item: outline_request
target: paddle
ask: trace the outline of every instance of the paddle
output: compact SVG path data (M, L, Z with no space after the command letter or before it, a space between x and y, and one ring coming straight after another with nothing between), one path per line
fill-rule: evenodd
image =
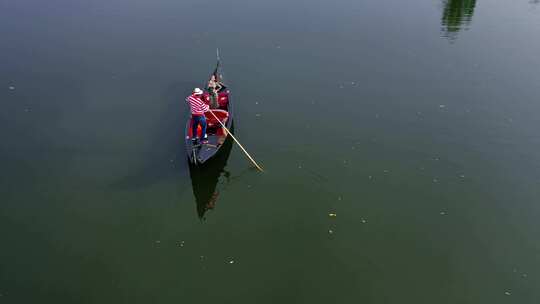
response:
M259 171L264 172L263 170L249 154L240 143L234 136L221 121L213 112L214 111L210 110L209 111L213 116L220 124L223 128L233 139L239 146L242 150L255 166Z

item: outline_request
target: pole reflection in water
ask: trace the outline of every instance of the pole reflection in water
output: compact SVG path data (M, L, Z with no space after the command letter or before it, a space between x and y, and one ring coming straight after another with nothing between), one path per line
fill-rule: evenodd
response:
M200 166L190 165L190 174L192 182L193 191L195 198L198 217L203 220L206 211L214 209L219 196L219 189L218 185L223 184L228 182L230 178L230 173L224 169L225 167L233 146L233 140L228 136L227 138L217 155L212 159Z
M445 0L444 7L442 19L442 26L443 36L450 39L455 39L459 31L463 29L467 29L471 21L473 16L476 3L476 0Z

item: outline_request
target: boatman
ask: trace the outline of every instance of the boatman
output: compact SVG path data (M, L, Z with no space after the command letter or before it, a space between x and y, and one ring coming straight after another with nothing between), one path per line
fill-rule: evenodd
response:
M200 123L202 130L201 134L202 138L201 142L206 144L207 140L207 136L206 131L207 125L205 116L205 112L209 111L209 106L201 99L203 92L200 88L195 88L192 94L185 99L189 104L191 110L192 122L192 142L195 143L197 142L197 128Z

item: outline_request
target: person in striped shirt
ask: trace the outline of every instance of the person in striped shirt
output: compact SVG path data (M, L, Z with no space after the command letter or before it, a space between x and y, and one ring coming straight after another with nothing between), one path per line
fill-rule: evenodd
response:
M192 119L192 141L197 143L197 129L198 125L201 125L202 131L201 135L202 137L202 143L207 142L207 138L206 129L207 125L205 116L205 112L209 111L209 106L201 99L203 92L200 88L195 88L192 94L186 98L186 100L190 107Z

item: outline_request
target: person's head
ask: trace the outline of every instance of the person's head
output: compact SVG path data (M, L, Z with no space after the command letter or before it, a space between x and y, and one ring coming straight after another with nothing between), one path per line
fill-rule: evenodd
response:
M193 91L193 95L195 95L199 96L203 94L203 91L199 88L195 88Z

